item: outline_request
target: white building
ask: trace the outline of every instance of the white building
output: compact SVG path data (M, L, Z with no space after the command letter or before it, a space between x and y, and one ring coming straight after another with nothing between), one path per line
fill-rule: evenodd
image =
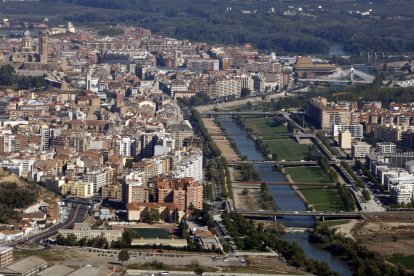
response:
M120 146L119 152L121 156L128 157L134 157L135 159L136 153L136 140L130 137L123 137L120 142L119 148Z
M180 178L187 177L193 177L196 182L202 181L203 177L203 156L200 152L195 154L191 154L186 158L177 164L175 169L173 172L174 177Z
M104 171L97 171L93 172L85 173L82 177L82 182L89 183L93 183L93 191L94 193L98 193L101 188L107 184L107 173Z
M340 134L340 133L345 131L346 130L350 131L352 139L362 139L363 137L363 125L361 124L353 124L349 125L335 124L332 129L332 134L334 137L338 137Z
M403 176L392 178L389 179L390 196L394 199L395 202L400 203L409 203L412 201L414 194L414 175L410 174L410 175Z
M395 153L397 148L396 144L389 142L384 142L380 143L377 143L376 146L376 151L380 154L388 154Z
M370 153L370 150L371 146L365 142L357 142L352 145L352 156L356 159L361 159L366 157L366 155Z

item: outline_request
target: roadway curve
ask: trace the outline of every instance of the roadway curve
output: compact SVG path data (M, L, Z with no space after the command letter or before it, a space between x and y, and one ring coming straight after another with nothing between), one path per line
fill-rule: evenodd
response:
M53 226L41 232L29 237L25 241L25 243L35 243L47 238L48 238L57 234L59 229L72 228L76 222L82 222L85 218L87 214L87 205L78 203L72 203L72 207L68 217L64 222ZM6 245L14 247L24 240L16 240Z

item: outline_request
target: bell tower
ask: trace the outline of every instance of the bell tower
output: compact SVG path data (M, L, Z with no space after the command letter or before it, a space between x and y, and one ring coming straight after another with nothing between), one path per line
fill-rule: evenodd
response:
M39 35L39 49L40 63L47 63L48 61L48 31L46 30L42 30Z

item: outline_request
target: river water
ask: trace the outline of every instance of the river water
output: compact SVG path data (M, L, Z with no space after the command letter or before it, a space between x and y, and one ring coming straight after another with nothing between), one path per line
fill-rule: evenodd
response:
M317 260L327 262L333 271L337 272L341 275L348 276L353 274L347 265L339 259L333 256L328 252L310 243L308 239L309 234L305 232L291 232L279 238L291 241L296 241L308 256ZM247 131L242 128L228 115L219 115L216 118L227 131L229 137L233 138L241 154L247 156L247 160L264 160L265 158L261 152L256 149L254 141L247 136ZM303 211L308 209L293 189L287 185L270 185L269 190L275 199L276 204L281 210L298 211ZM262 163L254 165L260 175L261 180L271 182L286 182L284 175L274 170L272 164L267 164ZM280 220L286 227L314 227L314 220L309 217L286 217Z

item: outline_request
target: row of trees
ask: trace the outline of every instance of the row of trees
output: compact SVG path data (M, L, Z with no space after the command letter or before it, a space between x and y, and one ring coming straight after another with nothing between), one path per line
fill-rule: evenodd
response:
M261 201L260 203L262 208L266 210L271 209L276 209L276 207L273 195L270 193L268 185L264 183L262 183L260 188L261 196Z
M264 228L263 224L255 224L252 220L248 220L236 213L230 214L222 214L223 221L238 247L243 250L252 250L267 251L267 247L279 252L286 259L288 264L305 270L312 274L327 276L330 275L338 275L330 270L328 264L313 260L307 257L299 245L295 242L293 243L278 239L277 235L273 230Z
M342 160L341 165L348 173L354 180L358 187L360 187L362 190L362 195L364 196L365 200L370 200L371 198L370 194L369 193L366 189L365 185L361 179L355 174L353 170L349 165L349 164ZM360 162L361 161L357 160L356 163ZM357 167L358 169L358 164Z
M67 246L86 246L98 248L103 248L107 249L109 248L109 244L106 238L101 236L95 238L89 239L85 237L81 239L78 239L75 235L71 233L66 236L59 234L58 234L56 238L56 242L58 245Z
M252 164L240 164L239 169L240 167L241 179L243 181L256 181L260 180L260 176L258 172L257 172Z
M0 86L13 86L17 88L18 89L24 89L41 88L46 86L46 82L44 76L21 76L17 75L12 65L4 65L0 67Z
M216 177L218 173L218 175L221 187L223 197L233 197L230 172L228 168L227 160L222 156L221 157L221 152L217 146L211 138L211 137L204 125L204 124L198 111L192 108L192 114L191 119L195 128L201 135L204 139L204 145L203 154L206 158L210 159L209 164L209 175ZM215 178L210 180L215 181Z
M335 182L339 181L338 180L338 175L336 171L330 166L329 161L326 157L322 156L318 158L318 165L324 170L326 174L328 174L330 181Z
M384 185L381 184L371 171L367 169L361 161L357 160L355 163L357 169L361 170L363 173L363 174L367 176L371 183L373 183L375 187L376 188L382 192L385 190Z
M339 192L340 197L347 211L351 211L355 210L356 206L355 198L354 197L350 190L344 185L338 182L337 184L337 188Z
M335 234L335 230L331 230L326 226L319 226L314 229L313 233L309 236L309 241L320 245L328 251L346 261L352 269L355 275L359 276L360 275L368 276L381 275L387 276L396 275L407 275L406 269L399 265L392 265L387 263L379 257L376 253L369 251L366 247L351 239L339 234Z

